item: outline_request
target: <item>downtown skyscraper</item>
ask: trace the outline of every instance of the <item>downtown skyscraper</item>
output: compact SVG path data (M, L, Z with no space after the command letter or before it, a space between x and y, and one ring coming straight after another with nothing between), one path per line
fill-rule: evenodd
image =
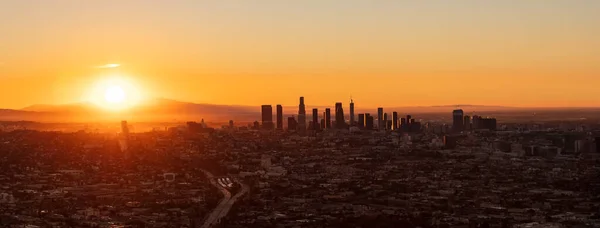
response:
M305 130L306 128L306 113L304 101L304 97L300 97L300 101L298 115L298 126L297 124L298 130Z
M397 130L398 128L398 114L397 112L393 112L392 115L392 130Z
M282 105L278 104L276 107L276 113L277 129L282 130L283 128L283 116Z
M269 130L273 128L273 124L272 107L271 105L263 105L261 106L262 120L262 128L265 129L269 129Z
M342 129L346 128L345 118L344 116L343 107L341 102L337 102L335 105L335 113L336 129Z
M325 123L325 127L326 129L330 129L331 127L331 112L330 108L326 108L325 111L325 117L324 115Z
M353 100L351 98L350 105L350 126L354 126L356 125L355 120L355 112L354 108L355 109Z
M318 110L317 108L313 108L312 113L312 121L313 125L312 123L313 129L311 129L316 131L319 130L320 126L320 124L318 120Z
M459 132L463 130L464 126L464 113L462 109L458 109L453 111L453 123L452 128L454 132Z
M383 109L382 107L379 107L377 112L377 120L378 120L377 124L378 124L377 126L379 130L384 130L384 126Z

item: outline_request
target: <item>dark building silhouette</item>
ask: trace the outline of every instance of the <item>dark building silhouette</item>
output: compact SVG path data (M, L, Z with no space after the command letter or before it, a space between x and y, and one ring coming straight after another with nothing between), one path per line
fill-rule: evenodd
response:
M384 129L388 130L389 129L390 129L387 124L388 118L388 114L386 113L384 113L383 117Z
M368 113L366 113L365 116L365 129L366 129L370 130L374 128L374 117L372 116Z
M297 126L299 130L305 130L306 128L306 112L305 108L304 97L300 97L299 105L298 118L298 122Z
M356 125L355 120L355 112L354 103L352 99L351 98L350 105L350 126L354 126Z
M256 120L253 124L253 129L258 130L260 127L260 123L257 121Z
M293 116L289 117L288 118L287 124L288 126L288 131L295 130L297 129L297 124L298 126L297 122Z
M276 107L277 111L276 109L277 120L276 118L277 124L277 129L282 130L283 128L283 114L282 105L278 104Z
M486 129L491 131L495 131L497 128L497 120L494 118L481 118L477 121L479 121L479 128L477 129Z
M313 126L312 130L316 130L315 131L319 130L319 126L320 126L318 119L318 110L317 108L313 108L312 113L312 118Z
M422 127L421 123L419 122L417 122L413 119L411 120L412 122L409 127L410 128L409 131L412 132L420 132Z
M443 139L444 143L444 148L447 149L452 149L456 148L457 142L457 138L454 136L445 135Z
M358 114L358 122L357 126L362 129L365 128L365 114Z
M325 111L325 119L326 129L330 129L331 127L331 113L330 108L326 108Z
M270 105L262 105L261 109L262 111L262 128L265 129L272 129L273 127L273 119L272 106Z
M453 111L453 130L454 132L458 132L463 131L464 125L464 113L462 109L458 109Z
M379 130L383 130L384 128L384 121L383 117L384 113L383 114L383 109L382 107L378 107L377 112L377 127Z
M480 123L481 117L477 115L474 115L472 118L472 129L479 129L481 128Z
M400 129L405 130L408 128L408 125L406 121L406 118L401 118L400 125Z
M392 130L397 130L398 128L398 114L397 112L393 112L392 115Z
M467 115L465 115L463 121L464 126L463 129L467 131L470 130L471 130L471 117Z
M386 120L386 129L392 129L392 120Z
M320 129L325 129L326 125L325 124L325 120L323 117L320 122Z
M234 128L234 121L233 120L229 120L229 126L230 128Z
M406 121L407 125L411 125L410 124L412 120L412 116L411 115L407 115L406 117Z
M336 128L338 129L342 129L346 128L344 112L343 111L343 107L341 102L337 102L335 105L335 114Z

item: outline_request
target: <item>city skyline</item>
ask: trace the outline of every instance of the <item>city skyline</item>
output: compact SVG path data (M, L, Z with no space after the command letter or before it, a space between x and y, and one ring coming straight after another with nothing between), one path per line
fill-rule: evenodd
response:
M7 19L0 26L4 36L0 48L0 90L12 96L0 96L0 108L21 108L34 104L61 104L95 100L106 95L112 103L134 93L132 88L111 88L112 96L94 92L95 86L110 77L128 78L144 99L159 97L195 103L257 105L268 103L295 104L297 93L314 99L314 104L326 104L331 100L345 100L352 95L366 107L451 105L461 103L524 107L599 107L598 73L600 28L593 22L600 21L598 1L450 1L426 2L404 1L380 2L374 5L372 1L304 1L300 3L265 1L250 3L245 1L217 2L176 1L146 3L110 1L89 1L72 4L68 1L2 1L0 12ZM323 86L313 86L316 80Z

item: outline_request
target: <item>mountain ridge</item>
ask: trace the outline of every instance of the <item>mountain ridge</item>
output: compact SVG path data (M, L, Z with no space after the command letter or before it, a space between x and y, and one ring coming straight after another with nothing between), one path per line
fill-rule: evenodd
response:
M51 122L83 122L128 120L141 121L157 121L180 122L204 119L223 121L233 120L240 121L251 121L260 120L261 107L259 106L194 103L162 98L156 98L142 104L120 112L112 112L91 103L86 102L54 105L44 104L35 104L19 109L0 109L0 120L7 121L28 121ZM466 114L512 111L522 111L537 110L541 108L528 108L516 107L458 104L455 105L415 106L383 107L386 112L396 111L402 114L435 113L444 113L459 108L464 109ZM312 108L318 108L321 116L325 108L333 109L333 105L329 106L313 106L307 105L306 110L308 116L312 115ZM297 115L298 106L284 106L284 116ZM358 105L354 114L365 113L377 114L377 108L362 108ZM350 114L346 104L344 109L345 115ZM272 113L275 114L275 106Z

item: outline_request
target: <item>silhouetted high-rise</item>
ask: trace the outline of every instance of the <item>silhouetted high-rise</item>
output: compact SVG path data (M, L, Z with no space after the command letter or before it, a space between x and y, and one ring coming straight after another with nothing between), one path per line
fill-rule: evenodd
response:
M397 112L393 112L392 115L392 130L397 130L398 128L398 114Z
M283 114L282 105L278 104L276 107L277 125L277 129L282 130L283 128Z
M472 118L472 129L480 129L480 123L481 117L477 115L474 115Z
M358 114L358 124L357 124L360 129L361 127L361 129L365 127L365 114Z
M336 128L339 129L343 129L346 127L345 120L342 103L341 102L337 102L335 105L335 114Z
M383 128L387 130L389 129L387 124L388 120L388 113L384 113L383 118L383 122L385 127Z
M298 129L301 130L305 130L306 128L306 114L304 101L304 97L300 97L300 101L298 115Z
M312 130L319 130L319 126L320 126L318 119L319 119L318 116L318 110L317 108L313 108L312 112L312 116L313 128Z
M465 115L463 119L463 123L464 125L463 129L467 131L471 129L471 120L470 116L466 115Z
M459 132L463 130L464 126L464 113L462 109L458 109L453 111L453 131L455 132Z
M265 129L272 129L273 127L273 123L272 106L270 105L262 105L261 109L262 111L262 128Z
M288 131L292 130L296 130L297 128L297 123L294 117L292 116L290 117L288 117L287 126L288 124Z
M368 113L366 113L365 116L365 129L366 129L370 130L374 128L374 117L372 116Z
M406 120L407 119L403 117L402 119L401 117L400 125L400 129L405 130L407 130L408 126Z
M326 108L325 111L325 119L326 129L330 129L331 127L331 113L330 108Z
M355 120L355 116L354 103L352 99L351 98L350 105L350 126L354 126L356 125Z
M384 128L383 112L383 108L381 107L380 107L376 110L378 110L377 115L377 120L378 118L377 125L378 123L377 127L379 130L383 130Z

